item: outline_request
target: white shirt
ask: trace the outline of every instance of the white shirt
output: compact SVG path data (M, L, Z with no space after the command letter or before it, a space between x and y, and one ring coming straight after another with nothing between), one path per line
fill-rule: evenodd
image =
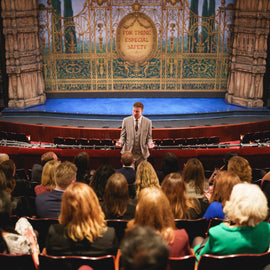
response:
M134 129L136 125L136 120L139 120L138 121L138 130L139 130L141 125L142 117L141 117L137 119L135 119L133 116L134 124Z

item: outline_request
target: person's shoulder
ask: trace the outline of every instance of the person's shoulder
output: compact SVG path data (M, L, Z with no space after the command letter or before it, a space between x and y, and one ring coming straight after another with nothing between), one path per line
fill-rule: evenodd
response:
M184 240L188 240L188 234L186 230L184 229L177 229L176 228L175 233L176 238L181 238L182 240L186 239Z
M131 115L126 117L122 120L125 121L129 120L134 118L133 117L132 115Z
M145 122L146 121L150 123L152 121L150 119L145 116L142 116L142 118Z

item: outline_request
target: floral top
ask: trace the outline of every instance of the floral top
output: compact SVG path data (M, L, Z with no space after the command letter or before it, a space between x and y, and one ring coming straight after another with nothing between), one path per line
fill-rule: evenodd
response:
M3 238L5 241L8 248L9 255L10 254L15 254L13 255L24 254L33 254L36 263L38 263L39 246L38 245L37 239L32 226L28 221L26 218L20 218L17 222L15 228L15 229L18 233L19 234L11 233L5 233L3 234Z

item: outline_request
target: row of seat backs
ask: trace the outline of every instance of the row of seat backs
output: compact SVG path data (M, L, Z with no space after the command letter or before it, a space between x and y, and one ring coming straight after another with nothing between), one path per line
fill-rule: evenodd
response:
M189 236L190 244L191 244L195 236L200 236L205 237L210 227L217 225L224 221L221 219L215 218L209 221L205 218L198 219L176 219L175 222L177 228L186 230ZM38 240L39 246L41 251L45 246L45 242L49 227L52 224L57 224L59 219L51 218L42 218L26 217L34 229L39 233ZM120 243L124 236L128 220L114 219L107 220L107 225L114 228L119 242ZM11 216L12 222L14 225L18 219L18 216Z
M83 265L87 265L91 267L95 270L115 270L115 256L110 255L99 257L73 256L61 256L39 255L39 266L36 268L31 255L19 255L1 254L0 252L0 260L1 270L76 270ZM202 255L196 267L196 257L192 255L176 258L169 258L169 261L167 270L195 270L193 269L202 270L238 270L242 269L249 270L269 270L270 264L270 252L266 252L261 254L238 254L221 256L206 254Z

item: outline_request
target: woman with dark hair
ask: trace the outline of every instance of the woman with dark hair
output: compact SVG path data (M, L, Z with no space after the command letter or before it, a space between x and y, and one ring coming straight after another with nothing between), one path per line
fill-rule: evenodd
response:
M163 191L159 188L153 187L148 187L150 188L145 188L140 191L134 219L130 220L127 225L127 232L133 229L136 225L143 226L148 226L153 228L162 235L162 236L168 244L170 252L170 257L178 257L192 254L189 243L189 238L187 232L183 229L178 230L175 226L174 216L171 209L170 204L166 196Z
M124 175L120 173L113 173L109 178L106 185L104 194L103 199L102 207L105 214L105 219L121 219L128 220L134 218L136 206L136 203L130 200L129 196L128 185L127 181Z
M0 169L2 169L5 174L7 183L7 190L10 194L14 191L16 184L15 175L16 169L15 162L14 164L13 160L9 159L4 161L0 164Z
M115 170L111 165L105 164L103 165L101 165L95 172L93 176L90 181L90 187L92 187L99 199L100 200L102 200L103 199L105 187L108 179L114 172L115 174Z
M46 244L46 248L43 252L52 255L59 255L102 256L110 254L116 255L118 244L114 228L107 227L104 214L99 204L99 201L93 189L86 184L80 182L76 182L73 184L69 185L63 194L59 219L59 224L54 224L50 226L47 237Z
M88 153L83 151L84 152L80 152L75 156L74 160L74 164L75 164L77 168L77 172L76 181L81 182L88 184L89 184L90 178L91 177L90 170L89 157Z
M162 183L163 179L169 174L174 172L178 172L180 171L178 163L178 160L175 154L171 152L167 152L163 157L162 161L162 165L161 170L157 172L158 178L159 178L159 182Z
M170 203L171 208L175 219L194 219L202 217L201 206L199 200L195 198L190 198L186 197L186 185L179 173L169 173L164 179L162 183L161 187L163 191L166 195Z
M200 198L204 198L204 193L208 191L209 187L208 181L206 181L205 176L204 168L200 160L196 158L190 158L185 165L183 171L182 176L187 186L187 197Z

